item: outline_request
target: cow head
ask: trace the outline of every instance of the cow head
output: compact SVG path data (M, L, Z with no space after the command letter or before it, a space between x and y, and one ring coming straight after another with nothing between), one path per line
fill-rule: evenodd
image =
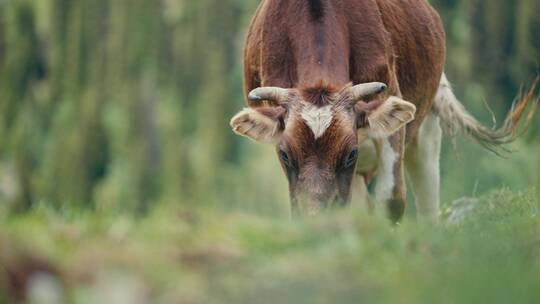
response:
M322 86L306 89L287 89L272 87L264 87L253 90L248 96L250 107L243 110L232 118L231 125L235 133L259 142L275 145L277 153L283 169L288 179L293 213L314 214L330 206L347 204L350 199L351 185L359 155L358 149L360 128L366 132L360 132L376 139L388 137L414 119L416 109L414 105L397 97L391 97L385 100L375 98L387 88L383 83L368 83L354 86L350 85L338 90Z

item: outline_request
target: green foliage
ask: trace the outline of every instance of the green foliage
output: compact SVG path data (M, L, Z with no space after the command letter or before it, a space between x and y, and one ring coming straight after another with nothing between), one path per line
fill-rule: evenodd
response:
M152 205L162 202L192 206L196 205L215 206L275 214L287 214L287 187L271 147L260 147L234 136L228 126L229 118L243 106L241 52L244 32L258 2L254 0L141 1L79 0L21 0L0 2L0 199L2 208L24 211L41 202L60 208L75 205L91 209L143 213ZM468 108L489 123L490 117L481 100L487 100L499 119L509 107L520 85L531 80L537 73L540 46L537 33L539 16L538 1L527 0L499 3L495 1L439 0L432 2L442 14L448 33L448 75L455 83L456 93L463 98ZM516 145L521 152L505 160L495 159L468 143L458 145L458 158L449 144L443 157L443 184L445 201L467 194L485 191L497 186L530 187L535 171L528 164L537 149L538 122L533 133Z
M539 295L538 232L540 220L535 214L535 206L532 192L513 194L508 190L493 193L476 203L469 202L471 208L460 222L435 227L419 225L410 221L399 227L392 227L386 218L348 211L329 214L319 218L290 220L231 213L227 214L168 206L155 209L145 218L67 209L60 213L43 204L35 207L26 215L13 217L3 222L0 232L0 266L14 273L46 264L56 275L37 282L33 288L58 294L71 303L94 303L129 302L136 299L137 303L357 303L535 303ZM0 271L0 295L5 294L5 276ZM69 283L56 288L50 281L56 276L58 281ZM447 210L448 214L460 211L455 207Z
M29 285L30 300L87 303L130 303L147 300L153 303L325 303L338 301L342 303L534 303L539 298L538 233L540 223L532 192L499 191L479 200L460 223L427 228L407 219L402 227L392 227L385 218L345 209L321 218L289 221L286 183L272 147L260 146L234 136L227 125L230 117L243 106L241 53L244 32L259 0L143 0L123 1L101 0L0 0L0 303L8 302L16 291L9 276L35 271L47 275ZM430 0L442 15L447 30L448 53L447 72L468 109L489 125L491 117L484 104L485 99L500 120L520 87L538 75L540 4L537 0L500 1ZM501 185L515 190L532 188L535 175L540 183L540 159L534 167L539 147L540 121L537 117L530 132L510 148L516 151L504 160L491 155L467 140L447 141L442 158L443 202L465 195L477 196ZM445 211L449 216L461 210L446 202Z

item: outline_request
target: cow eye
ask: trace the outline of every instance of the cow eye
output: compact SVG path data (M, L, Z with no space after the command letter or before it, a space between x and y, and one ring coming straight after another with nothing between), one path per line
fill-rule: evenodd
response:
M279 157L287 167L291 167L292 164L290 159L288 155L285 151L281 150L279 152Z
M347 157L344 163L344 167L347 168L351 167L351 166L355 165L356 161L358 157L358 149L355 149L351 151Z

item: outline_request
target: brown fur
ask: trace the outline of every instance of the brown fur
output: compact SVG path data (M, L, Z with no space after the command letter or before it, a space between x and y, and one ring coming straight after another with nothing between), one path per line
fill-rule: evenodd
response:
M264 0L260 5L253 19L248 33L244 59L245 85L246 96L251 90L260 87L292 88L289 99L286 104L288 126L284 128L278 151L284 152L296 162L295 166L288 166L282 163L289 179L293 208L298 205L296 198L308 192L308 201L337 200L348 201L353 168L345 170L339 169L347 155L358 145L357 128L366 126L367 116L391 94L412 101L416 107L416 120L388 140L399 155L398 164L394 166L396 183L392 202L405 202L403 170L404 141L413 139L422 121L431 108L441 78L445 58L444 31L439 16L425 0ZM333 115L331 124L322 137L317 138L301 116L307 103L319 108L330 105ZM355 108L347 89L354 85L368 82L382 82L388 85L387 93L361 102ZM391 211L403 210L404 206L390 203ZM259 106L260 103L250 102L249 106ZM392 216L398 219L402 213ZM251 128L250 124L241 127Z
M340 88L324 83L320 83L311 87L307 86L300 89L301 97L306 101L320 107L331 104L334 100L334 95L340 91Z
M404 172L405 151L417 150L419 128L430 111L436 114L450 131L462 130L491 150L514 140L519 134L517 127L534 95L534 87L515 105L501 129L491 130L483 126L467 112L454 96L443 73L445 58L445 34L439 16L426 0L263 0L252 21L247 37L244 60L245 95L258 87L274 87L255 90L249 98L249 106L258 110L245 109L230 120L235 133L263 142L275 143L284 170L289 180L293 212L300 210L312 214L336 202L346 203L350 200L351 182L358 160L356 149L366 137L379 142L375 145L385 148L385 157L380 158L381 170L374 166L369 166L368 172L360 172L367 182L377 172L383 182L377 185L378 197L387 202L392 220L400 220L405 208L406 192ZM430 177L435 180L438 193L438 172L426 172L423 177L416 180L420 184ZM424 199L423 204L433 203L438 208L438 195ZM536 99L532 110L527 118L529 124L540 99ZM368 167L361 161L360 171Z
M245 93L261 86L275 86L285 88L296 88L315 87L322 83L341 88L351 82L355 84L373 81L379 81L389 84L389 94L400 96L418 106L416 120L408 126L408 138L413 138L421 122L430 109L437 90L443 69L445 52L443 27L437 14L425 0L331 0L323 1L323 12L318 20L314 21L310 12L312 2L305 0L265 0L260 5L249 29L245 51Z

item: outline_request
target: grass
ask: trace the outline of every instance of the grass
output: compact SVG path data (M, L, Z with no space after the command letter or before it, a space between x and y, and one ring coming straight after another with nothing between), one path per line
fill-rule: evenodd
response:
M410 220L395 228L384 218L344 210L319 218L292 221L237 213L222 213L210 210L186 210L169 206L158 207L143 218L74 211L53 211L45 207L38 207L29 214L0 218L0 303L25 297L32 303L209 303L537 303L540 293L540 227L532 192L516 193L502 189L478 200L457 223L436 226L418 224ZM445 209L445 218L459 211L460 205Z

